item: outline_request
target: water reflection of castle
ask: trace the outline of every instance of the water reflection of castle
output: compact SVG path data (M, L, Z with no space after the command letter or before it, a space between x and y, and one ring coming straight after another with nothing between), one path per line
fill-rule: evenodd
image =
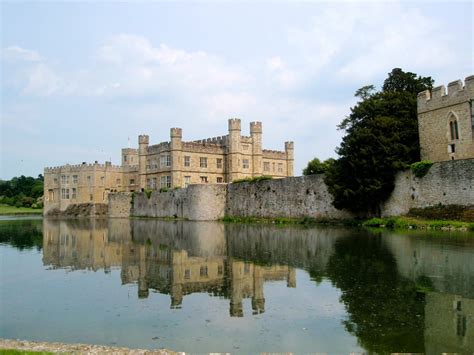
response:
M121 267L121 278L123 283L138 283L138 297L148 297L150 289L171 295L171 307L180 307L184 296L196 292L204 292L230 299L230 316L243 316L242 300L251 297L253 313L264 312L265 302L263 287L265 281L286 280L287 287L296 287L295 267L307 269L314 280L326 277L331 260L346 258L345 250L354 257L358 252L349 252L359 242L354 240L354 230L277 228L269 226L230 225L200 222L170 222L151 220L68 221L44 220L44 238L43 261L45 265L75 269L108 270L113 267ZM420 283L432 289L424 298L424 318L420 336L424 338L424 353L453 352L474 353L474 248L474 240L467 238L463 241L445 244L422 237L385 233L380 236L369 236L369 240L374 240L387 250L395 262L387 262L385 266L394 268L400 277L410 281L414 287ZM360 280L351 280L349 287L360 288ZM357 298L346 298L347 302L359 302Z
M149 296L149 288L171 296L171 307L181 307L183 296L197 292L205 292L230 299L230 316L243 316L242 300L246 298L252 298L252 309L254 313L264 313L265 305L263 286L266 281L286 280L288 287L296 287L295 271L293 267L285 265L260 265L228 256L223 226L215 223L196 223L188 230L182 223L152 222L133 221L133 227L128 220L112 220L108 222L99 220L68 221L44 220L44 243L43 263L57 268L68 267L72 269L109 270L113 267L121 267L122 284L138 283L138 296L143 299ZM160 231L160 235L153 235L156 231Z

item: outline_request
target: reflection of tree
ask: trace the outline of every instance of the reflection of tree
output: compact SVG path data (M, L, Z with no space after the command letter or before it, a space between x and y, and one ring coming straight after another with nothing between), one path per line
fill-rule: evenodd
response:
M7 243L21 250L35 247L40 251L43 245L42 220L15 220L13 221L3 221L0 225L0 243Z
M382 244L380 236L365 237L354 235L348 238L341 239L336 242L335 252L328 262L327 273L332 281L342 292L341 300L345 305L350 317L344 322L347 330L357 336L361 345L369 351L380 352L424 352L423 334L424 324L424 303L423 296L417 293L414 283L398 275L395 259L388 249Z

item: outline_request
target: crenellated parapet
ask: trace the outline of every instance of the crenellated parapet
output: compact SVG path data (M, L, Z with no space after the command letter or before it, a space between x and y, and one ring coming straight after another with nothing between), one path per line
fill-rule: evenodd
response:
M429 111L435 110L449 106L458 104L469 101L474 96L474 74L465 78L464 85L461 80L454 81L448 84L447 91L445 85L438 86L431 90L426 90L418 94L417 99L417 109L419 114Z
M224 149L223 145L210 142L183 142L182 146L182 150L185 152L196 152L203 153L220 154L224 154Z
M157 144L148 146L147 149L147 153L149 154L165 152L170 150L170 142L164 142Z
M263 158L273 159L277 159L286 160L286 152L282 151L273 150L269 150L263 149L262 152Z
M203 139L193 141L192 143L206 144L208 143L221 145L225 145L228 139L228 135L224 135L226 136L220 136Z
M104 164L98 163L97 161L94 163L87 163L83 162L82 164L68 164L60 166L52 167L48 167L44 168L44 172L52 174L53 173L57 173L69 171L73 172L88 171L95 169L106 169L120 171L122 167L117 165L113 165L109 162L105 162Z

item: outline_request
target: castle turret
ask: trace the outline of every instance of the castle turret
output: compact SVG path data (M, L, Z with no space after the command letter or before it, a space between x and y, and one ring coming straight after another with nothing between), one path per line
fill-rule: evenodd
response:
M181 170L182 162L181 164L182 156L182 128L171 128L170 131L171 145L170 143L171 165L171 182L173 187L181 186L182 177Z
M147 135L139 135L138 144L139 142L138 156L139 164L139 188L143 190L146 186L146 173L147 157L147 153L149 142L149 136Z
M237 118L228 120L229 135L228 148L228 167L227 171L228 177L228 182L232 182L234 180L239 179L240 166L241 162L241 120Z
M262 156L262 122L250 122L250 133L252 140L252 160L253 176L261 176L263 171Z
M294 143L291 141L287 141L289 142L285 142L285 148L287 167L287 176L293 176L294 174Z
M137 149L129 148L123 148L122 151L122 166L136 166L139 164L138 159L138 154Z

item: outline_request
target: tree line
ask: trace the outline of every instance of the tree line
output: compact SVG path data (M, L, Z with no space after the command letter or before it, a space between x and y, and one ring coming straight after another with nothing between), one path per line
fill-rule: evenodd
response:
M44 182L44 177L40 174L37 178L21 176L12 178L11 180L0 180L0 204L5 204L18 207L23 207L42 208L42 201L38 199L43 196Z
M325 173L325 181L334 199L334 207L371 215L380 215L380 205L392 194L396 172L406 169L412 164L420 161L420 153L417 114L417 93L432 88L434 80L430 77L422 77L410 72L405 72L399 68L395 68L388 75L381 89L377 91L374 85L367 85L357 90L355 95L359 100L348 116L343 119L338 128L346 133L336 151L338 158L322 162L317 158L309 162L307 167L303 170L303 175Z

